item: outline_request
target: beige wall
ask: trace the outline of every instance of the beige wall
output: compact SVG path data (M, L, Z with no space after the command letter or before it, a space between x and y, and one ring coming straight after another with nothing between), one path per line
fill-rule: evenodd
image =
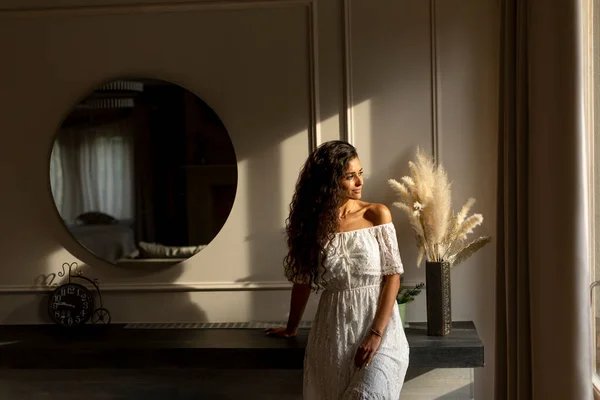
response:
M266 320L285 320L290 295L281 268L284 220L298 171L312 144L340 137L354 141L367 171L366 199L390 205L395 200L385 180L403 176L417 144L438 152L454 183L454 207L459 207L470 195L478 199L474 211L484 213L485 223L477 232L493 235L495 230L498 10L495 0L434 1L433 26L430 2L419 0L342 1L326 0L287 0L223 2L199 1L176 5L174 1L110 0L55 0L56 9L38 10L49 5L39 0L0 0L0 48L3 60L0 64L0 132L5 153L0 158L0 180L5 186L0 199L0 255L0 323L46 323L42 294L36 286L40 277L59 270L62 263L76 261L86 264L85 275L99 279L115 322ZM171 80L197 93L218 113L231 135L239 161L239 189L228 223L207 249L180 265L164 271L119 270L90 256L65 232L53 208L48 179L48 156L54 130L77 98L101 81L124 74L135 74ZM486 398L493 385L494 305L494 242L452 273L453 319L474 321L486 347L486 368L476 374L476 398ZM424 280L424 269L415 268L414 239L403 215L393 208L408 284ZM424 294L408 308L408 320L425 321ZM305 317L311 318L316 302L314 298ZM82 4L109 6L81 9Z
M474 212L482 213L484 217L483 225L476 230L474 235L487 234L492 236L492 242L462 265L456 267L452 275L453 318L460 320L473 320L485 347L485 368L475 371L475 398L482 399L491 398L493 382L495 323L495 257L497 157L497 96L499 8L496 1L462 0L459 7L453 7L450 2L438 2L438 51L440 63L439 94L440 117L439 122L441 142L440 150L442 162L446 165L454 186L453 197L455 208L462 206L470 196L475 197L477 201L473 208Z

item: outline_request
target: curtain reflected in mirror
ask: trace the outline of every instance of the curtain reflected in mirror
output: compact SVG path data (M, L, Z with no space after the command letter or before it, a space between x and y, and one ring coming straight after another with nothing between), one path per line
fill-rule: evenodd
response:
M147 79L127 79L105 84L77 104L63 122L55 138L50 158L50 183L56 207L66 227L77 241L95 255L107 262L121 266L146 263L171 265L180 262L203 250L218 233L228 217L234 202L237 185L237 162L233 145L221 120L203 100L181 87L167 82Z

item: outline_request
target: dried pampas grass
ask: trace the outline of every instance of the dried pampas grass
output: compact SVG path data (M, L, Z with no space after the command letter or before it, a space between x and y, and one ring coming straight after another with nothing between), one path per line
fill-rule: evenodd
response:
M423 258L433 262L449 261L453 266L462 262L490 241L489 236L483 236L465 245L468 235L483 222L482 214L467 215L475 203L475 199L470 198L456 215L453 211L451 204L451 186L445 169L440 165L436 165L432 159L419 147L416 153L415 162L409 161L410 176L403 176L400 182L392 178L387 181L398 197L399 201L393 204L406 214L416 236L418 253L417 266L422 263Z

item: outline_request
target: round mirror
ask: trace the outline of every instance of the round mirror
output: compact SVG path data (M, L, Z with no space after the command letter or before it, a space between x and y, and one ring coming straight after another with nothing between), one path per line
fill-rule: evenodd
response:
M144 263L175 264L199 252L216 236L228 217L234 202L237 186L237 161L232 143L222 122L210 107L190 91L168 82L148 79L126 79L104 84L75 105L61 125L53 143L50 162L50 182L55 205L65 225L75 239L96 256L110 263L122 266Z

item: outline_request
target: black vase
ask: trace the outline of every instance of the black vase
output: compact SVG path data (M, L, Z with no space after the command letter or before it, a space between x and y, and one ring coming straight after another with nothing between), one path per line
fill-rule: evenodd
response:
M452 321L451 314L451 299L450 262L432 262L426 261L426 295L427 317L427 334L430 336L445 336L451 333L451 325Z

